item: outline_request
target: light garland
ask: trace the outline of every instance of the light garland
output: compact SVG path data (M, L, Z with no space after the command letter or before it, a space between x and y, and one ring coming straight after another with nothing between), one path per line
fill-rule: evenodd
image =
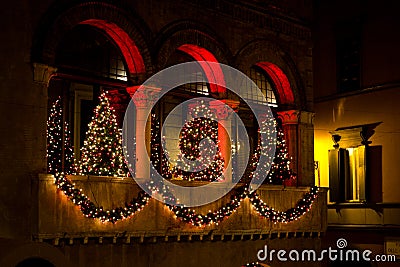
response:
M167 205L170 210L174 212L175 216L185 222L199 227L204 226L215 224L217 225L226 218L233 214L239 207L242 201L247 195L247 194L243 187L237 189L237 193L231 196L231 201L215 211L209 211L206 215L195 213L197 212L193 209L177 205Z
M125 203L125 207L121 207L115 208L111 210L104 210L102 206L98 207L83 193L81 189L76 188L74 184L69 180L65 177L67 176L63 173L59 173L55 175L55 184L74 204L78 206L85 217L89 218L98 219L103 222L109 222L114 223L120 220L128 218L132 216L137 212L144 208L147 204L150 198L148 194L143 191L139 191L137 198L132 199L129 203Z
M258 196L255 191L247 196L250 198L251 203L260 216L270 219L273 223L286 223L294 221L298 219L307 212L311 209L313 202L316 198L318 194L318 187L314 186L311 187L309 192L304 195L297 203L295 208L291 208L283 212L277 211L265 204Z
M196 211L187 207L181 206L173 195L165 185L156 186L152 180L147 186L151 192L161 194L164 200L168 203L174 203L173 205L166 204L171 211L175 214L175 216L184 222L200 227L219 223L234 213L239 207L241 203L245 198L249 198L251 203L260 216L266 218L275 223L287 223L298 219L303 215L310 210L313 203L317 196L318 190L317 186L311 187L309 192L304 195L295 208L291 208L284 212L276 211L264 203L255 192L249 193L244 186L237 189L236 194L231 196L231 201L215 211L210 211L205 215L196 213ZM96 207L94 203L90 201L88 197L83 194L81 189L77 189L62 173L56 176L56 186L60 189L69 197L74 204L79 206L81 211L86 217L99 219L103 221L113 222L130 217L137 211L141 210L148 202L150 196L142 190L138 193L138 197L124 207L116 208L112 210L105 210L101 207Z
M275 223L287 223L298 219L308 211L310 210L314 200L317 197L318 187L313 186L303 197L297 204L295 207L282 212L276 211L264 203L259 197L256 192L250 193L243 187L237 189L237 193L231 196L231 201L216 211L209 211L206 215L198 214L192 209L191 209L177 205L167 205L175 214L179 218L183 221L191 224L195 226L205 226L213 224L217 224L235 212L245 198L249 198L252 205L261 217L268 219Z

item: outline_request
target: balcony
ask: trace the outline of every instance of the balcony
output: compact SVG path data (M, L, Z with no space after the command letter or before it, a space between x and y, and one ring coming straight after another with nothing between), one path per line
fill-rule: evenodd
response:
M42 173L36 181L38 194L37 201L37 218L35 240L42 241L50 241L57 245L62 240L71 244L77 240L84 243L94 239L100 243L104 240L108 242L121 242L128 243L136 241L141 242L163 240L167 241L194 240L230 240L257 239L278 237L316 237L326 230L327 224L327 216L326 189L320 189L311 209L297 220L287 223L275 223L259 215L251 203L249 198L245 198L237 210L231 215L218 224L213 224L201 227L192 225L182 221L164 204L152 198L144 208L128 218L115 223L103 222L97 219L86 218L81 211L54 183L54 176ZM133 179L89 176L69 176L68 178L86 195L95 203L105 209L110 209L124 205L137 195L140 189ZM285 211L297 204L311 188L305 187L290 187L263 185L256 191L260 198L270 207L280 211ZM231 200L232 192L217 201L197 208L196 212L206 215L209 210L216 210ZM184 185L188 185L188 182L180 181Z

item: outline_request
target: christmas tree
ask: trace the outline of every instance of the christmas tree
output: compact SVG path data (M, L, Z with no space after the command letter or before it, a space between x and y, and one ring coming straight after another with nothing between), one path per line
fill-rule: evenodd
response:
M50 111L50 114L47 121L47 169L48 173L54 174L60 172L71 173L73 169L73 149L71 145L69 127L67 122L63 122L63 112L61 104L61 98L59 97L53 104Z
M212 119L214 116L210 109L202 102L193 110L194 118L186 122L182 128L179 146L181 152L178 156L177 164L174 168L174 174L182 179L191 181L195 180L210 181L215 181L222 176L224 169L224 161L221 154L218 141L218 123Z
M286 142L284 138L284 134L282 128L278 126L276 136L276 144L275 155L267 176L263 183L278 184L282 184L286 180L295 179L296 177L295 173L291 170L290 165L290 158L288 155L287 149ZM258 145L255 152L252 157L250 165L250 177L251 179L255 178L255 181L264 177L268 169L266 164L260 166L256 172L256 169L260 155L265 155L263 156L270 157L268 151L269 147L261 148L260 138L259 137ZM267 121L261 121L261 126L259 130L259 134L268 134L265 132Z
M77 172L82 175L117 176L128 176L129 171L124 159L122 147L122 137L117 124L115 112L111 106L105 92L102 92L99 98L99 105L95 108L94 113L87 132L83 147L81 149L81 158L77 167Z
M286 143L283 130L281 127L277 127L277 133L276 137L277 141L276 146L275 156L274 160L267 177L267 180L274 184L282 184L286 180L291 180L296 179L296 175L290 167L290 161L291 159L288 154Z
M152 114L151 125L151 161L156 170L160 173L162 177L166 179L170 179L172 178L172 174L170 168L167 156L165 154L166 150L165 152L162 148L162 143L164 139L160 137L160 124L158 120L156 118L155 114Z

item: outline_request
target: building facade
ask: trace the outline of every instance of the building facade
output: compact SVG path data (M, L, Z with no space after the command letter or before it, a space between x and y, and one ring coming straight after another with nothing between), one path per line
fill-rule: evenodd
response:
M316 184L329 188L328 209L328 229L325 241L327 246L332 245L339 238L345 238L349 246L361 249L371 249L375 254L398 254L397 248L399 240L399 197L397 191L399 170L397 162L399 143L397 120L398 82L398 67L396 62L399 57L397 49L399 42L398 36L392 33L400 26L395 11L399 6L390 0L380 3L355 1L350 4L339 1L333 3L322 3L316 7L316 22L314 54L314 85L315 107L315 159L318 166L316 173ZM396 263L374 262L371 266L397 266Z
M2 94L2 177L0 244L3 248L0 255L0 266L240 266L257 260L257 252L266 245L275 249L321 249L321 237L326 230L326 190L320 189L314 202L309 188L314 185L314 150L313 59L311 31L312 3L307 1L161 1L42 1L35 3L8 3L2 16L5 40L1 45L4 50ZM292 220L291 207L308 211L297 220L284 223L280 217L260 216L254 209L250 197L244 198L236 211L218 224L197 226L186 222L163 203L150 199L144 208L126 219L113 223L85 217L81 207L71 201L54 183L54 176L47 173L46 145L46 122L53 102L60 97L63 111L62 121L70 125L75 157L79 159L86 131L99 95L107 90L111 104L116 112L119 126L132 95L148 78L167 67L180 63L204 60L226 64L246 74L257 84L282 127L292 161L290 166L297 178L284 185L262 185L257 191L262 201ZM180 102L197 96L208 96L230 105L243 121L250 136L250 149L255 151L258 139L256 122L249 109L239 97L213 86L205 66L200 64L199 76L209 81L185 85L162 98L154 107L155 120L162 123L167 114ZM111 210L131 200L140 190L134 180L87 175L68 178L99 206ZM142 125L137 128L149 127L142 138L147 144L142 146L137 145L135 170L138 177L149 179L149 170L142 159L150 150L150 121L139 116ZM217 201L199 208L198 213L207 214L208 210L218 210L232 199L234 191ZM147 86L136 111L137 117L141 108L148 109L157 90ZM252 91L237 89L252 102L258 102ZM276 261L268 262L272 266L292 266L288 263ZM321 262L306 262L304 266L321 266ZM225 159L231 152L222 147L222 155ZM191 186L190 182L180 181L182 185ZM305 203L309 201L313 204L311 210ZM213 68L210 73L219 79Z

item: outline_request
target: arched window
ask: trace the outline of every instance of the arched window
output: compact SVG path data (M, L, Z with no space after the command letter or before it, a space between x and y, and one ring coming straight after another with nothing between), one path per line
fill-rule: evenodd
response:
M259 66L253 66L249 69L248 74L249 78L254 82L261 91L266 99L269 106L273 107L277 107L278 105L275 95L273 85L269 77ZM258 103L262 103L262 99L255 93L256 88L249 86L245 90L244 95L250 101Z
M166 117L170 115L173 110L177 110L178 105L190 99L197 97L208 97L211 92L207 77L204 70L200 64L187 66L182 70L186 73L181 73L186 77L188 77L197 82L187 83L175 88L163 96L152 111L156 114L157 120L164 124ZM183 110L182 107L178 108L180 112L174 113L176 114L180 113L182 115L174 117L174 120L169 121L168 126L164 128L162 135L164 135L170 140L175 140L166 143L166 147L173 165L175 165L180 151L178 145L181 127L179 126L188 120L188 110ZM193 57L185 51L177 49L170 56L167 64L170 66L183 63L196 61Z
M269 75L260 67L256 65L252 65L246 72L246 75L255 83L245 84L240 88L241 95L247 102L256 105L254 106L267 104L271 108L274 113L278 107L278 100L275 93L275 85ZM238 114L243 121L246 127L250 140L250 148L252 152L257 147L258 141L258 129L259 125L255 119L253 113L244 101L241 102ZM262 95L258 92L261 91ZM267 103L264 103L266 99Z
M191 79L195 80L198 82L184 84L179 88L186 92L190 94L191 93L205 96L209 95L209 90L208 86L206 82L204 82L205 78L205 76L202 70L198 70L198 71L190 73L189 75L191 75Z
M183 69L185 73L182 73L185 77L190 76L191 79L197 81L192 83L187 83L178 87L175 91L183 94L182 97L188 99L186 98L191 98L195 96L208 96L210 92L209 86L207 82L207 78L203 70L199 64L197 68L192 68L186 67ZM173 65L188 62L194 61L195 60L183 52L177 50L172 56L170 60L170 65Z
M277 117L275 113L277 111L279 103L276 94L276 87L273 80L263 68L255 64L246 70L246 74L252 81L254 83L247 82L240 88L241 96L256 109L260 107L261 109L263 105L268 105L271 109L276 119ZM249 136L250 148L251 153L255 152L259 143L259 125L250 107L243 101L241 101L238 114L244 123ZM245 159L238 158L235 164L239 165L243 162L246 162ZM247 165L247 169L245 177L248 177L250 170L249 165ZM243 144L239 144L240 148ZM262 96L260 93L261 90Z
M65 36L58 47L56 56L56 65L61 72L79 75L85 75L97 78L107 78L111 80L115 80L127 81L126 65L120 52L114 42L108 38L101 32L97 30L93 27L88 25L77 25L70 33Z
M129 95L126 91L128 74L127 71L127 66L121 51L113 40L103 32L95 27L84 24L80 24L76 26L61 39L56 50L55 66L57 67L57 72L52 78L49 83L48 91L49 101L48 105L49 111L55 101L60 97L61 101L61 107L63 111L62 118L63 122L67 122L71 133L70 137L74 150L74 155L76 159L80 159L80 149L83 145L87 129L93 115L93 111L98 103L98 98L102 91L108 91L111 104L116 111L117 119L120 127L122 127L123 114L130 99Z

